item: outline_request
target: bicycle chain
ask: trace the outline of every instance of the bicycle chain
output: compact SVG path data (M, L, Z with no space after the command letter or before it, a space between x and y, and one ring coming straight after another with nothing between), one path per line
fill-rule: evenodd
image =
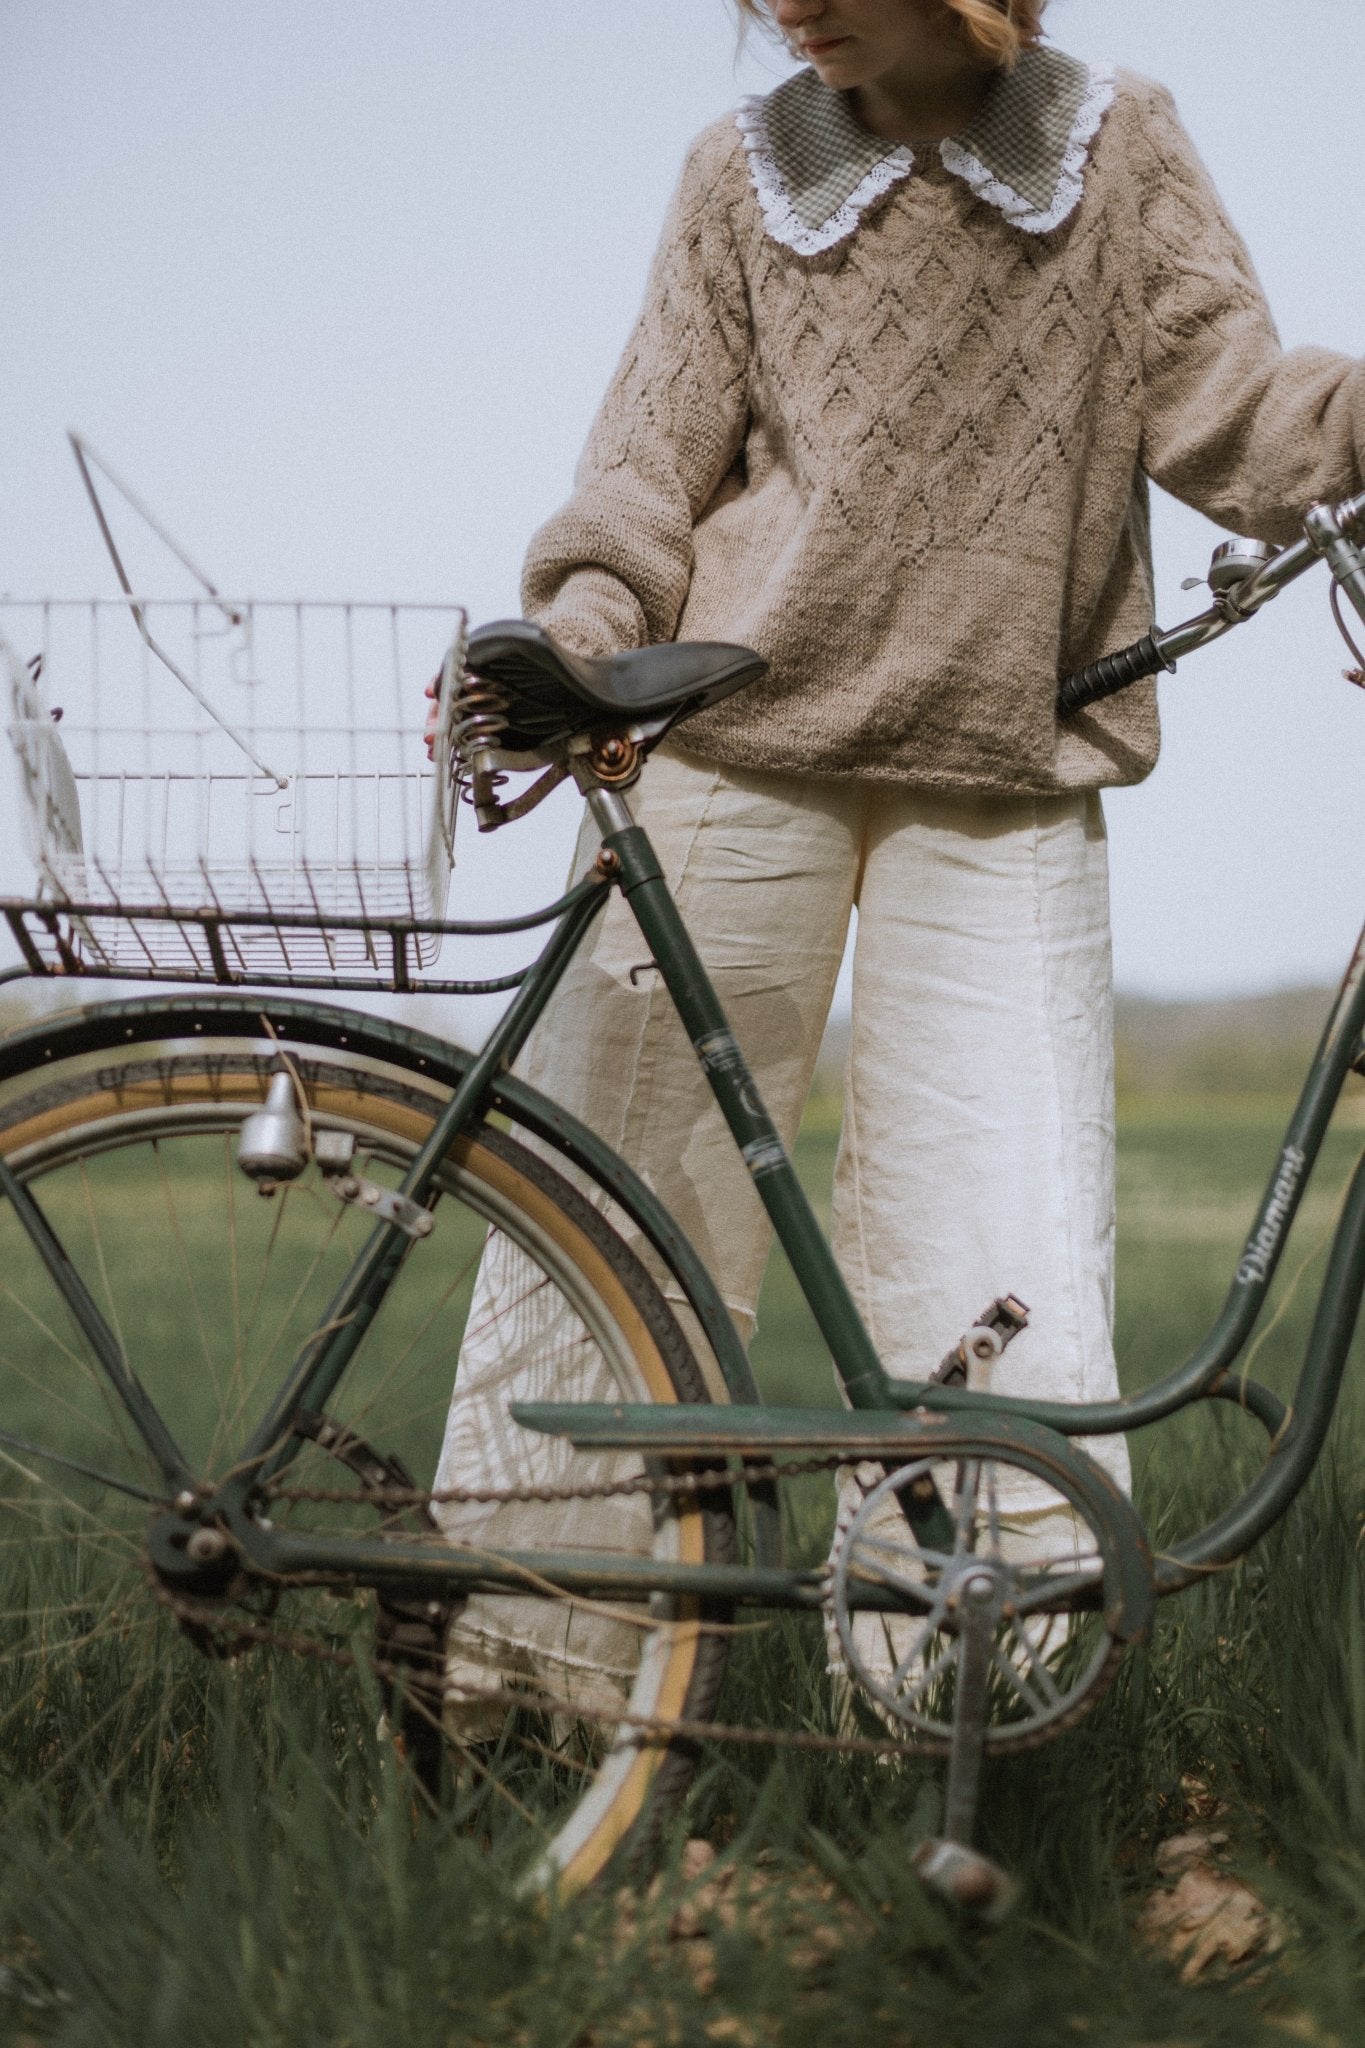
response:
M550 1503L648 1493L675 1498L759 1485L838 1469L850 1463L846 1453L825 1456L667 1474L645 1472L622 1479L581 1484L435 1489L378 1485L367 1489L269 1486L262 1491L270 1501L349 1505L376 1510L461 1504ZM891 1760L942 1754L941 1743L757 1728L724 1722L648 1717L602 1707L589 1708L548 1693L506 1687L460 1688L461 1702L552 1714L611 1728L637 1730L642 1736L663 1741L729 1742L748 1746ZM348 1669L367 1668L382 1680L402 1681L414 1668L411 1656L404 1664L333 1647L314 1638L232 1618L214 1603L179 1595L159 1580L148 1561L147 1572L155 1597L196 1641L210 1635L222 1642L221 1656L256 1647L277 1648L312 1661ZM327 1575L258 1576L274 1592L342 1583ZM1123 1647L1114 1643L1104 1677L1062 1726L1082 1718L1093 1698L1107 1688ZM1019 1744L1021 1750L1044 1746L1060 1727Z
M724 1722L650 1717L599 1706L591 1708L553 1694L506 1687L460 1687L459 1699L464 1703L548 1713L606 1727L632 1729L661 1741L731 1742L752 1747L787 1748L808 1753L853 1755L875 1759L902 1759L925 1754L913 1743L851 1735L825 1735L814 1731L762 1729ZM382 1679L403 1678L402 1667L381 1658L362 1656L306 1636L232 1618L210 1603L175 1593L160 1580L148 1564L147 1574L155 1599L197 1638L208 1631L222 1638L224 1657L245 1649L267 1647L335 1668L357 1670L363 1666ZM283 1579L275 1582L283 1588L312 1581ZM458 1753L461 1744L450 1738L450 1747Z
M588 1484L433 1489L378 1487L372 1489L269 1486L268 1499L317 1504L351 1504L372 1509L460 1504L490 1504L597 1499L648 1492L676 1498L834 1470L848 1461L840 1454L746 1465L739 1473L729 1469L667 1474L646 1473ZM648 1717L600 1707L590 1709L552 1694L505 1687L461 1688L461 1699L470 1703L557 1714L666 1741L730 1742L749 1746L892 1760L919 1754L914 1744L892 1739L757 1728L726 1722ZM267 1646L336 1668L357 1669L363 1664L382 1680L403 1677L400 1667L379 1657L363 1657L302 1635L226 1615L217 1605L175 1593L148 1567L154 1597L198 1640L208 1633L221 1640L223 1654ZM297 1575L268 1582L281 1590L329 1582Z
M819 1458L769 1462L762 1465L747 1464L740 1470L712 1468L696 1472L661 1474L647 1472L620 1479L572 1485L524 1485L499 1488L447 1488L431 1490L396 1487L375 1487L371 1489L269 1486L263 1490L266 1499L313 1504L352 1504L370 1507L409 1507L465 1504L544 1503L599 1499L644 1493L676 1498L698 1493L715 1493L740 1485L748 1487L786 1478L833 1470L849 1462L847 1454L829 1454Z

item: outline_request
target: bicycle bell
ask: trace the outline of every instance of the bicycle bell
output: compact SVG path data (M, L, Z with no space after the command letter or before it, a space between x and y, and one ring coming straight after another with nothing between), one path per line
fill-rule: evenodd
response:
M264 1106L245 1119L238 1139L237 1164L246 1176L257 1182L293 1181L303 1170L309 1158L307 1132L298 1109L293 1078L278 1062L272 1073Z
M1234 537L1218 546L1212 555L1208 579L1209 586L1216 594L1235 588L1247 580L1274 559L1278 550L1270 544L1252 538Z

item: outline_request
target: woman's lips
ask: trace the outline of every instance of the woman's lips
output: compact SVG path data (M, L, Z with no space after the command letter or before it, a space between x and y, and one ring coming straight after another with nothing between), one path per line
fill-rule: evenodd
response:
M811 56L826 54L847 42L849 38L844 36L830 38L808 39L803 44L804 53Z

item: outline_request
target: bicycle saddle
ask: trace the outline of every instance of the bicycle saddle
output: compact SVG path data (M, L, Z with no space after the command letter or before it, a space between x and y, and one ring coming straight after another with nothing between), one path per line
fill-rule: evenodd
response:
M468 672L498 689L506 699L506 726L499 744L510 750L529 752L608 719L663 722L657 737L687 716L722 699L765 674L768 663L747 648L719 643L666 643L599 659L575 656L562 647L542 628L524 620L505 620L477 628L470 636L467 654Z

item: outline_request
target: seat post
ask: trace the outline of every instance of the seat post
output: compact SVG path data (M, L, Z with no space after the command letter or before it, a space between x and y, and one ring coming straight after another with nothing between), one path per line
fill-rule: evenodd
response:
M594 780L585 792L589 809L603 839L614 833L630 829L636 823L622 790L605 787Z

